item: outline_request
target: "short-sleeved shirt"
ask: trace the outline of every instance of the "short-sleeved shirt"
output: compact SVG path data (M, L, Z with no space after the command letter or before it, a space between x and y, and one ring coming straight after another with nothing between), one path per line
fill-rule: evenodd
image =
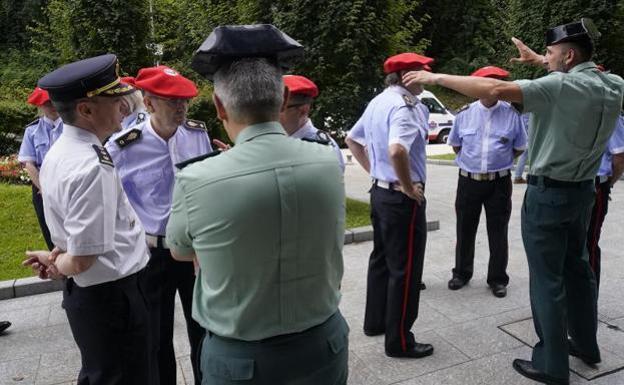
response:
M371 176L375 179L395 183L399 181L389 156L389 146L393 144L399 144L405 148L409 155L410 171L412 182L420 181L424 183L426 179L426 146L428 134L428 119L429 113L427 107L406 89L400 86L391 86L371 100L363 114L349 132L347 137L366 147L369 159Z
M529 132L529 152L530 174L544 176L563 181L593 180L598 170L601 156L612 133L622 105L622 96L624 92L624 81L618 76L601 72L593 62L586 62L577 65L567 73L555 72L535 80L517 80L523 95L523 111L532 113Z
M113 136L105 145L115 164L116 170L121 178L122 184L131 204L139 216L145 229L148 234L164 236L172 200L174 176L177 171L175 164L213 151L207 132L201 128L188 128L184 125L179 126L173 136L166 141L155 132L149 118L142 123ZM134 140L121 147L117 140L127 134L132 130L141 135Z
M278 121L248 126L238 134L233 148L217 156L189 165L177 174L171 215L167 229L167 242L173 251L186 256L194 249L200 266L195 285L193 305L193 318L209 331L220 336L250 341L302 331L322 323L337 311L340 297L339 287L343 273L342 249L344 238L345 199L343 177L334 152L330 147L289 138Z
M41 168L40 179L43 192L44 212L53 242L56 246L74 256L97 256L95 263L87 270L72 277L78 286L84 287L117 280L140 270L146 266L149 256L143 228L139 219L129 203L123 190L118 176L98 138L94 134L74 126L65 124L63 133L48 153Z
M18 160L23 163L29 162L33 162L37 168L40 168L47 153L52 145L60 136L63 130L63 124L61 118L52 120L44 116L39 118L27 126L23 137L18 156Z
M608 142L606 150L602 158L601 159L601 163L597 175L600 176L612 176L612 161L613 155L618 154L624 153L624 115L620 115L617 121L615 129Z
M313 124L309 118L305 124L292 134L289 136L293 138L317 140L324 139L318 136L319 131ZM344 161L341 150L337 144L334 139L327 135L330 141L330 144L336 153L341 168L344 173L345 166Z
M523 152L526 148L527 136L520 114L509 103L500 101L491 107L484 106L480 101L476 101L457 114L451 131L449 135L447 143L454 147L462 147L456 158L456 163L461 169L473 173L495 172L509 169L513 166L514 150Z

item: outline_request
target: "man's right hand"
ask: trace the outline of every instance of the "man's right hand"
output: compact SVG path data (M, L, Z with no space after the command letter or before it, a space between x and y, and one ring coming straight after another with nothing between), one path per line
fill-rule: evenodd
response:
M415 184L411 184L410 186L406 187L401 186L401 191L406 195L412 199L417 201L418 205L421 205L424 201L425 197L424 196L424 191L422 186L419 182Z
M540 67L544 67L546 64L544 56L538 54L526 45L520 40L512 36L512 41L516 46L518 50L520 57L510 59L510 63L515 63L528 64Z

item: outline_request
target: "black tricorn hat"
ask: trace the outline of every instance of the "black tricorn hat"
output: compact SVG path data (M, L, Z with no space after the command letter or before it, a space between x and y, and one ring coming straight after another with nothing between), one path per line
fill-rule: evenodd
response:
M249 57L263 57L271 60L277 65L286 70L292 67L303 54L304 49L302 45L274 26L269 24L258 24L256 25L233 25L216 27L198 49L192 59L191 67L202 76L211 79L220 67L237 59Z
M593 22L590 18L583 18L579 21L554 27L547 30L546 35L546 46L554 45L565 42L576 41L588 41L593 44L601 35Z

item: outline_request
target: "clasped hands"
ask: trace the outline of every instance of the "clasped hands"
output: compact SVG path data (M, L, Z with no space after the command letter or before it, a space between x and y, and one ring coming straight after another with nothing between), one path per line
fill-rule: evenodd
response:
M54 263L59 255L64 252L56 246L52 251L26 251L26 255L28 258L22 262L22 266L30 266L35 273L42 279L51 279L56 280L64 278L65 276L59 272Z

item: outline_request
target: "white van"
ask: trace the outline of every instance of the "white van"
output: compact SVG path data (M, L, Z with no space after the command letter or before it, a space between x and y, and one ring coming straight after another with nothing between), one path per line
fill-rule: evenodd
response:
M454 122L455 117L434 94L425 90L418 96L422 103L426 105L429 110L429 143L446 143L449 134Z

